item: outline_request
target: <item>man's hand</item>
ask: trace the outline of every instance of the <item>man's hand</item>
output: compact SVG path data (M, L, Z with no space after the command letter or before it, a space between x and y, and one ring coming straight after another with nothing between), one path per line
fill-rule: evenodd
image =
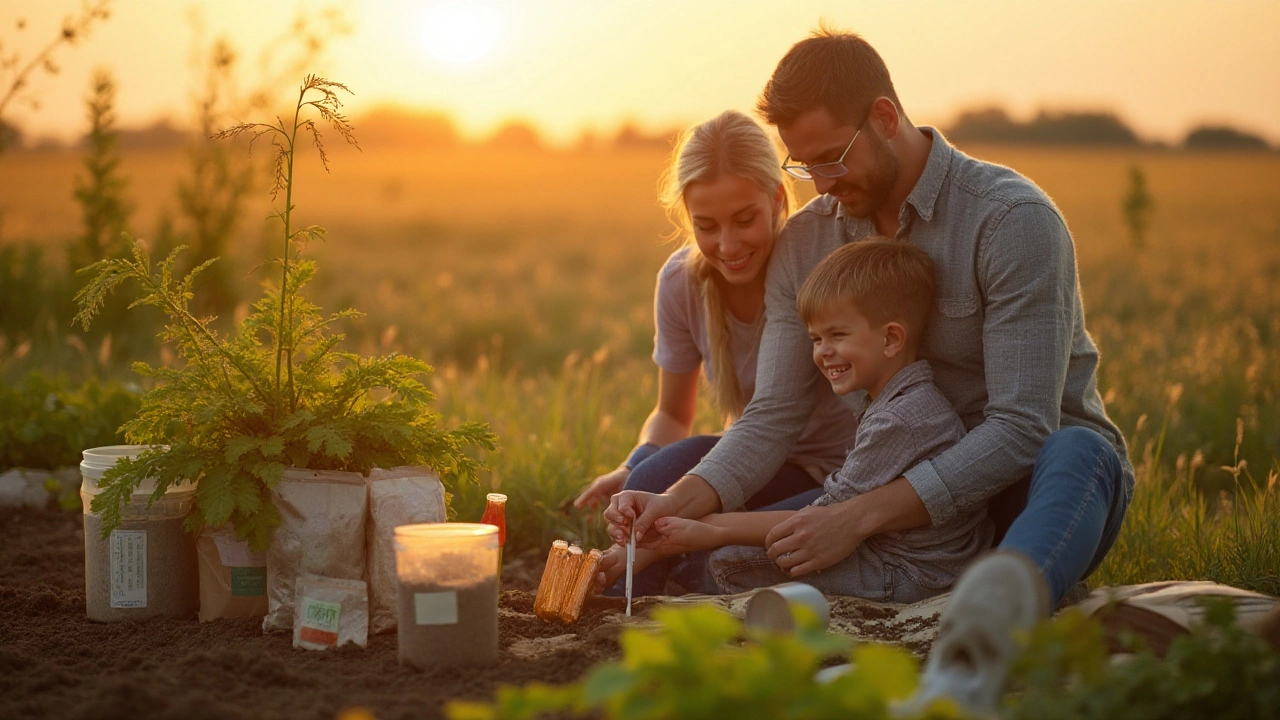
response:
M666 494L659 494L637 491L623 491L612 496L609 506L603 514L608 524L607 531L613 541L625 546L629 539L630 529L634 523L637 546L653 547L662 539L655 533L653 537L646 537L654 522L659 518L677 515L680 505L676 498Z
M830 567L849 556L866 538L848 518L849 503L854 501L847 501L839 505L829 506L808 506L798 511L791 517L776 525L766 536L769 557L775 561L783 571L796 578Z
M577 510L586 507L595 507L608 503L611 497L621 491L630 473L630 469L622 466L612 471L595 478L585 490L574 500L573 505Z
M659 541L653 548L665 556L716 548L725 544L722 539L720 529L702 521L675 517L665 517L657 520L653 527L659 534Z

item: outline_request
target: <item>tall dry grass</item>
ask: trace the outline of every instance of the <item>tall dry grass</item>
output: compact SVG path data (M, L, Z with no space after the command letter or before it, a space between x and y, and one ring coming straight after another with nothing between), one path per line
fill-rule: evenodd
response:
M332 176L304 165L297 195L301 223L326 225L331 239L308 250L321 265L314 292L327 310L351 305L369 314L347 328L350 340L363 351L404 350L438 364L441 408L490 422L503 440L489 483L512 495L513 542L530 548L561 532L599 538L587 520L562 514L557 506L591 476L620 462L654 399L651 306L654 275L673 246L663 240L669 228L655 199L656 180L665 158L661 152L596 153L506 152L477 148L411 152L368 145L362 154L334 150ZM1063 211L1076 238L1079 274L1091 331L1103 353L1099 383L1113 417L1128 436L1142 477L1125 533L1100 577L1112 582L1174 575L1223 577L1210 561L1222 556L1237 568L1264 568L1275 560L1258 549L1276 526L1256 523L1277 516L1273 491L1236 490L1268 485L1280 449L1280 155L973 147L972 154L1012 166L1042 185ZM0 243L59 247L79 229L70 197L78 156L63 154L11 154L0 158ZM173 200L170 190L183 170L180 154L126 153L135 234L147 238ZM1131 245L1121 208L1133 166L1141 168L1155 205L1144 249ZM248 208L230 258L242 283L259 281L247 271L262 257L264 203ZM1170 538L1202 537L1203 561L1190 562ZM457 493L458 512L479 517L481 488ZM1235 533L1237 544L1192 533L1192 528ZM1267 583L1265 572L1241 571L1239 581ZM1223 490L1232 501L1229 511L1218 501ZM1177 526L1185 515L1200 524Z

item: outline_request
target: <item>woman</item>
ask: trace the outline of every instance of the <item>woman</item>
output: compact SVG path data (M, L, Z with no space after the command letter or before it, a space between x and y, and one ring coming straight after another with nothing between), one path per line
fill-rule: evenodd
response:
M745 114L731 110L683 132L660 184L661 201L686 242L668 259L659 273L655 298L655 362L659 367L658 402L641 428L638 445L618 468L597 478L575 499L575 507L598 506L623 489L662 493L693 467L718 440L718 435L690 436L697 403L699 375L703 372L727 427L742 413L754 390L757 354L764 317L765 270L776 239L793 207L793 197L774 145L762 127ZM788 459L767 486L749 500L747 509L757 509L790 499L797 509L819 495L823 476L840 466L853 437L839 430L851 424L830 419L846 412L824 384L820 384L821 402ZM637 586L638 594L661 593L671 563L658 562ZM610 581L622 570L609 557L603 564Z

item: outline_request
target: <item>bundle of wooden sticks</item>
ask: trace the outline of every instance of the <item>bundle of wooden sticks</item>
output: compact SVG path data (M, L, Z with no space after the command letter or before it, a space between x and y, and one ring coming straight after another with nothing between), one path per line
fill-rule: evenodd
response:
M593 549L585 553L582 548L562 540L555 540L552 545L535 599L534 608L535 615L545 620L557 620L567 623L576 622L579 618L587 596L591 590L602 555L601 551Z

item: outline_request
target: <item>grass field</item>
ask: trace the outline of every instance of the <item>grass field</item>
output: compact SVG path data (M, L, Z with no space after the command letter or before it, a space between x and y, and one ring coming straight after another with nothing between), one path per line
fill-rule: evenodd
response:
M435 362L440 407L447 415L491 422L501 441L487 484L511 495L513 551L541 545L554 535L572 534L600 542L595 520L560 513L557 506L590 477L622 460L654 398L651 304L654 274L672 246L663 241L668 226L653 197L662 152L501 154L481 149L412 154L374 146L361 153L331 148L333 174L325 176L311 156L295 196L302 222L326 225L330 240L308 250L321 264L313 294L327 310L353 306L368 313L347 334L362 351L403 350ZM974 147L971 154L1012 166L1038 182L1059 203L1075 236L1088 325L1103 354L1100 382L1109 410L1131 442L1140 488L1123 537L1098 578L1106 583L1168 578L1211 578L1280 593L1280 463L1280 155L1026 149ZM69 153L0 155L0 244L34 243L55 250L77 231L78 213L70 195L79 157ZM186 170L179 152L126 155L135 234L146 239L173 205L172 188ZM1156 205L1144 247L1134 247L1120 209L1133 166L1141 167ZM257 281L247 271L265 255L265 198L248 209L231 260L247 288ZM459 489L454 505L462 517L479 517L484 488ZM21 339L10 338L0 362L8 375L36 360L14 354ZM712 415L703 408L702 429L713 428Z

